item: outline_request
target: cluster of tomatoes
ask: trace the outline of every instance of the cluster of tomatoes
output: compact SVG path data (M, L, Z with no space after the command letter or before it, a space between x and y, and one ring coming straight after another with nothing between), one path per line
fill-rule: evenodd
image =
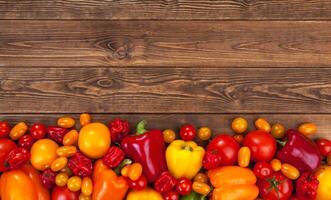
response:
M80 115L79 123L81 128L77 130L78 125L72 117L62 117L58 119L56 126L46 126L41 123L35 123L29 127L24 121L11 126L5 121L0 122L0 170L2 174L0 181L0 200L12 200L16 194L17 199L29 199L25 194L17 194L17 190L9 193L7 184L11 178L9 172L18 172L23 169L24 174L32 166L40 175L39 179L44 188L50 193L49 197L40 195L34 199L41 200L51 199L56 200L95 200L118 199L141 200L145 199L186 200L205 199L220 200L252 199L260 198L268 200L322 200L331 199L331 166L331 141L325 138L310 139L317 131L316 125L312 123L301 124L296 130L288 130L280 123L271 125L264 118L258 118L255 122L255 130L249 132L246 118L238 117L232 120L231 127L235 134L218 134L213 136L211 128L201 126L198 130L192 124L187 124L180 127L178 136L172 128L160 131L161 141L151 135L159 133L150 131L148 138L140 145L147 151L161 155L158 163L149 160L147 153L145 158L138 158L127 152L135 150L127 146L128 151L123 149L126 144L134 141L129 141L130 128L127 121L119 119L112 120L108 126L101 123L91 122L91 116L85 113ZM147 172L146 166L138 159L144 159L145 162L155 166L152 170L160 171L160 173ZM148 142L163 144L158 147L154 147ZM135 138L137 143L132 145L139 145L139 139ZM147 134L146 130L139 134ZM145 149L156 148L151 151ZM20 185L12 179L13 183ZM32 200L35 195L31 193Z

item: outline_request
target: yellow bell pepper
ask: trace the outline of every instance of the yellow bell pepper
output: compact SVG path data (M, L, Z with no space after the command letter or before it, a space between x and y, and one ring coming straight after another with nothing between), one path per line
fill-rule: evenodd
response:
M131 190L127 196L126 200L163 200L163 198L161 194L154 190L150 188L146 188L146 189L138 191L134 190Z
M166 154L166 159L169 172L176 178L179 178L184 177L190 179L191 179L198 173L202 166L202 161L205 151L202 147L198 146L195 142L191 141L175 140L167 147Z
M321 166L316 172L317 179L319 180L319 183L317 191L317 196L316 200L330 200L331 198L331 166Z

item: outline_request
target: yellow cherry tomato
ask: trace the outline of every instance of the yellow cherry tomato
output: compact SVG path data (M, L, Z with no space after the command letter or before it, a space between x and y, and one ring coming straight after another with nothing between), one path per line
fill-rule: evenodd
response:
M63 172L59 173L56 175L55 181L56 185L62 187L66 185L69 178L68 174L67 174Z
M244 138L244 136L242 135L233 135L233 138L240 144L243 142Z
M248 127L248 123L246 119L242 117L238 117L234 119L233 120L231 126L232 129L235 133L240 134L244 133L247 129Z
M306 136L310 136L316 134L317 130L317 126L313 123L305 123L301 124L298 128L298 131L304 135Z
M211 129L207 127L201 127L198 132L198 136L200 139L201 140L205 141L209 139L210 139L210 138L212 135Z
M129 169L130 169L130 165L128 165L124 166L121 170L121 175L125 177L128 177Z
M77 151L77 150L76 146L62 146L58 148L56 152L57 155L59 156L66 157L70 157L74 155Z
M200 182L193 182L192 187L193 191L204 196L208 195L210 193L211 189L211 188L208 184Z
M63 128L72 128L75 124L75 120L73 118L69 117L62 117L58 119L57 124L59 126Z
M34 168L38 169L38 170L42 171L51 166L52 162L57 158L56 151L58 147L57 143L50 139L40 139L35 142L32 146L30 151L31 155L30 161Z
M12 140L17 140L21 137L27 132L28 128L27 124L23 122L20 122L14 126L11 130L9 136Z
M283 163L281 167L281 171L283 174L284 175L288 178L292 180L296 180L300 175L300 173L298 169L292 165L285 163Z
M93 190L93 183L91 178L89 177L84 177L82 181L81 190L82 194L86 196L90 196L92 194Z
M278 139L282 138L285 134L285 128L282 124L276 123L277 124L273 124L271 128L271 132L272 136Z
M329 153L327 157L327 164L331 166L331 153Z
M271 127L269 123L263 118L258 118L255 122L255 126L258 130L262 130L266 132L270 132L271 131Z
M85 113L84 113L80 115L80 125L83 126L84 126L90 123L91 121L91 116L89 114Z
M163 131L163 136L164 140L166 143L170 143L176 139L176 134L173 130L169 129L167 129Z
M76 144L78 140L78 137L79 135L77 130L74 129L65 134L62 141L63 145L67 146Z
M67 186L70 191L75 192L80 190L81 188L82 181L80 177L76 176L73 176L69 178L67 182Z
M208 183L208 178L206 174L202 173L198 173L194 178L194 182L197 182Z
M135 181L139 179L139 178L142 174L143 169L141 164L139 163L134 163L129 166L128 177L133 181Z
M273 170L274 171L280 171L282 166L282 164L280 160L278 159L272 159L270 163Z
M100 158L104 156L109 148L111 143L111 139L109 130L107 126L101 123L91 123L86 125L80 130L78 142L79 149L87 156L94 159Z
M55 172L59 171L64 168L67 164L68 160L66 157L60 157L56 159L52 162L51 166L51 170Z
M92 200L92 197L90 196L85 196L85 195L81 193L79 196L79 200Z
M323 165L319 167L315 174L316 175L319 182L317 190L317 195L316 200L330 200L331 198L331 176L331 166L325 166Z
M241 167L246 167L248 166L250 162L251 154L250 149L247 147L242 147L239 149L238 156L238 165Z

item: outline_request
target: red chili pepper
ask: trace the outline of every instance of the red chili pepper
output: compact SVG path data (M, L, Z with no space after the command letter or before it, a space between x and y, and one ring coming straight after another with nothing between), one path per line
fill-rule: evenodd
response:
M147 180L145 176L143 175L141 175L138 180L134 181L133 181L129 178L127 178L128 183L130 188L134 190L142 190L146 188L147 186Z
M297 196L299 200L312 200L316 199L317 194L317 190L319 183L318 179L317 178L314 174L310 172L305 172L307 173L303 173L296 182L296 190Z
M56 173L52 171L52 170L48 168L49 169L45 169L40 176L41 178L41 180L44 186L49 189L53 187L55 184Z
M206 151L205 155L204 155L202 163L204 168L208 170L209 170L219 167L221 163L221 158L220 154L217 153L217 151L209 150L211 151Z
M179 200L179 195L177 191L176 190L172 190L172 191L167 192L163 194L163 196L164 200Z
M123 150L118 147L115 146L111 146L108 150L106 154L103 158L103 163L109 167L110 168L114 168L118 166L123 160L125 156Z
M284 147L277 153L277 158L283 162L283 163L287 163L292 165L297 168L301 172L314 171L319 167L321 160L321 155L317 146L317 145L308 138L295 130L287 130L287 141L281 142L283 141L277 141Z
M128 135L130 131L129 126L129 125L128 121L124 120L119 119L121 118L117 118L110 122L108 126L110 131L111 137L112 142L116 143L120 143L124 138L124 137Z
M8 167L10 170L17 169L21 167L25 164L30 160L30 152L24 148L19 147L17 148L13 148L15 149L11 150L7 157L6 162L5 162Z
M46 128L43 124L39 123L37 123L33 124L30 128L29 131L31 135L34 139L41 139L45 137L46 133Z
M87 158L86 156L79 152L77 152L69 159L68 166L72 171L74 175L82 177L91 176L93 168L91 159Z
M47 133L47 137L55 141L60 144L62 144L62 142L64 135L69 131L66 129L61 127L53 126L49 126L46 131Z
M169 191L173 189L177 182L176 178L175 178L167 171L166 171L162 173L156 180L154 184L154 188L160 193L164 193Z
M186 178L180 178L180 180L179 178L176 186L176 189L179 194L184 196L185 195L189 194L192 190L192 184L191 180L190 180Z
M180 134L179 134L182 139L186 141L188 141L193 140L196 134L196 131L194 126L189 124L185 125L183 125L180 129Z
M7 122L1 121L0 122L0 137L7 137L9 134L11 129L9 124Z
M24 148L28 150L30 150L32 146L35 141L35 139L31 136L33 135L28 134L27 135L23 135L23 136L19 138L18 142L18 146Z
M331 141L327 139L323 138L319 139L316 142L317 145L320 151L320 153L324 156L328 156L329 154L330 152L331 154Z

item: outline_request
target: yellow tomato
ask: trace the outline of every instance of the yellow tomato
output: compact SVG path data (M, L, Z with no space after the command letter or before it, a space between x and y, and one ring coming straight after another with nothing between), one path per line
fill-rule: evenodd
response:
M56 151L58 147L57 143L50 139L40 139L34 143L31 149L31 156L30 160L33 167L41 171L42 171L51 166L52 162L57 158Z
M93 188L93 183L91 178L89 177L84 177L82 181L81 190L82 194L84 194L86 196L90 196L92 194Z
M300 175L300 173L298 169L292 165L285 163L283 165L282 163L281 170L282 174L286 176L288 178L292 180L293 180L297 179Z
M90 200L93 198L91 196L87 196L81 193L79 196L79 200Z
M278 159L272 159L270 163L273 170L274 171L280 171L282 167L282 164L280 160Z
M66 185L69 178L67 173L61 172L61 173L57 174L55 180L55 184L58 186L62 187Z
M163 131L163 136L164 140L166 143L170 143L175 140L176 136L176 134L173 130L169 129L167 129Z
M66 157L70 157L74 155L77 151L77 150L76 146L62 146L58 148L56 152L58 156Z
M320 166L316 173L317 178L319 181L319 183L317 191L317 196L316 200L330 200L331 198L331 166Z
M285 128L282 124L276 123L278 124L273 124L271 128L271 133L273 136L274 137L278 139L282 138L285 134Z
M239 117L235 118L232 122L231 127L234 132L238 134L242 134L243 133L247 130L248 124L247 120L245 118L241 117Z
M111 139L109 130L107 126L101 123L91 123L86 125L80 130L78 142L79 149L87 156L94 159L100 158L104 156L110 146L111 142Z
M59 126L63 128L72 128L75 124L75 120L73 118L69 117L62 117L60 118L59 118L57 122L58 126Z
M206 174L202 173L198 173L194 178L194 182L197 182L208 183L208 178Z
M266 132L270 132L271 131L271 127L269 123L263 118L258 118L255 122L255 126L258 130L262 130Z
M72 177L68 179L67 184L68 189L73 192L79 191L81 189L82 179L80 177L76 176L72 176Z
M212 133L210 128L206 127L201 127L198 132L198 137L202 140L204 141L209 139L211 137Z
M251 155L250 149L247 147L242 147L239 149L238 156L238 165L241 167L248 167L249 163L250 163Z
M210 193L211 189L211 188L208 184L200 182L193 182L192 186L192 190L199 194L203 195L204 196L208 195Z
M27 132L28 128L27 124L24 122L20 122L14 126L11 130L9 136L12 140L17 140L21 137Z
M76 144L76 143L78 140L79 135L77 130L74 129L65 134L62 141L63 145L68 146L68 145L72 145Z
M64 168L67 164L68 160L66 157L59 157L53 161L51 165L51 170L55 172L59 171Z
M88 113L84 113L80 115L80 125L83 126L84 126L90 123L91 121L91 117Z
M305 123L301 124L298 128L298 131L303 134L303 135L308 136L316 134L317 130L317 126L315 124L311 123Z

